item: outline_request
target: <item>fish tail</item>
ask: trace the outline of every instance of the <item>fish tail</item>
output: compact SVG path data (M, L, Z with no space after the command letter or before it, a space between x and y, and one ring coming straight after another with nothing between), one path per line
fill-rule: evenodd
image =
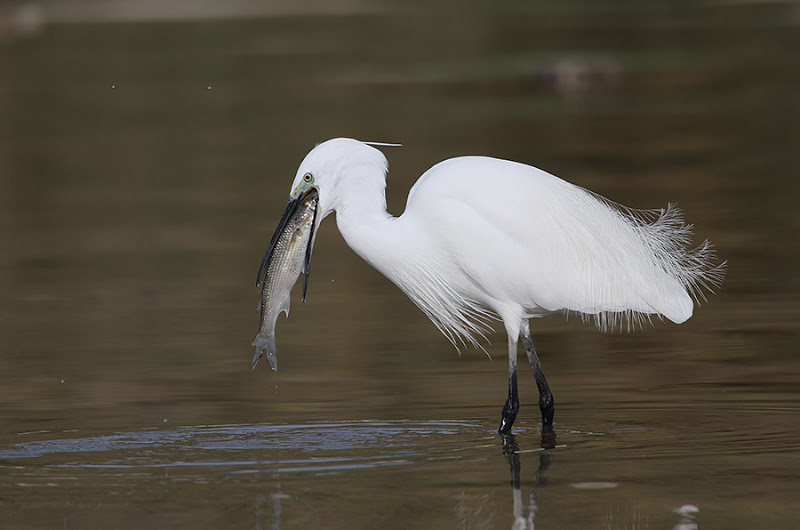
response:
M252 343L256 348L251 367L251 373L266 350L267 361L268 360L273 371L277 371L277 357L275 337L274 334L270 335L259 332L256 336Z

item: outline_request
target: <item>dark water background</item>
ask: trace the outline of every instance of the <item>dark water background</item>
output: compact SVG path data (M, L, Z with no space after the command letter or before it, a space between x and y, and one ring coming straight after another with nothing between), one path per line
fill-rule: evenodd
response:
M800 421L798 192L800 5L795 2L649 2L316 3L240 6L250 16L215 18L214 2L157 4L129 13L81 3L43 4L21 18L6 4L0 26L0 528L477 528L626 529L797 528L800 524ZM415 178L438 160L461 154L485 154L528 162L632 207L653 208L677 200L701 238L710 237L729 266L724 287L683 326L660 323L635 334L604 335L574 319L551 317L533 322L534 338L556 398L556 449L541 450L535 384L527 372L521 379L522 406L513 443L505 447L495 430L506 391L505 336L497 333L487 355L469 349L460 357L405 296L346 247L331 218L319 232L307 304L295 300L290 318L278 321L279 372L248 372L257 325L255 277L263 251L284 206L296 167L313 144L336 135L405 144L389 150L389 209L399 215ZM234 2L222 4L228 15L239 13Z

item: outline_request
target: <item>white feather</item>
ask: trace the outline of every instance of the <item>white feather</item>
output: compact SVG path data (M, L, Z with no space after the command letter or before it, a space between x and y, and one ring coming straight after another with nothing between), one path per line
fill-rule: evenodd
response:
M294 186L307 171L313 173L320 195L321 218L336 210L338 227L350 247L397 285L415 302L454 345L478 345L491 329L492 320L502 319L509 333L518 333L521 319L552 313L577 313L593 320L601 330L639 326L656 315L680 324L692 316L694 303L722 282L726 264L714 265L715 253L707 240L694 249L690 248L691 226L684 223L680 210L672 204L661 210L636 210L622 206L534 167L487 157L463 157L445 161L427 170L410 191L405 212L395 219L386 212L385 192L387 163L380 151L355 140L335 139L316 146L301 164Z

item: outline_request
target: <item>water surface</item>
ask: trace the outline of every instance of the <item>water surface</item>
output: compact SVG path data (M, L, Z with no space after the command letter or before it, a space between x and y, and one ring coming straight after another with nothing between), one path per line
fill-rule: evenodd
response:
M569 6L476 2L468 5L346 4L341 10L215 19L206 15L84 21L56 9L40 32L27 37L7 31L0 41L0 501L2 528L188 527L335 528L643 528L794 528L798 527L799 337L797 179L798 8L793 2L669 4L651 0L631 6L583 1ZM404 295L350 251L329 218L319 232L307 304L293 303L291 318L278 321L279 372L248 372L257 324L255 274L301 158L315 143L335 135L405 144L385 151L390 161L388 207L398 215L415 178L438 160L462 154L485 154L528 162L632 207L655 208L677 200L701 239L709 237L729 264L725 284L683 326L661 323L632 334L602 334L577 319L547 318L533 322L534 339L556 399L555 441L543 450L533 377L520 378L522 405L513 440L495 434L506 392L505 336L496 333L486 351L456 352Z

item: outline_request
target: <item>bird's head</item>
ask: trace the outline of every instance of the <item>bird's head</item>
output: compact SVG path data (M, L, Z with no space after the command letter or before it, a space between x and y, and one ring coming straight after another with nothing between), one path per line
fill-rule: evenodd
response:
M291 187L290 200L299 199L314 190L318 193L319 199L318 223L333 211L345 206L361 197L368 196L372 197L376 188L380 191L380 195L384 198L385 180L388 164L386 158L379 150L364 142L347 138L335 138L319 144L307 154L298 169Z
M311 231L305 256L303 298L304 300L310 266L311 253L317 230L322 220L333 211L345 208L357 208L381 206L385 209L385 179L388 166L386 159L380 151L364 142L346 138L337 138L319 144L307 154L299 167L292 185L288 203L262 262L257 279L257 286L265 277L267 263L283 233L288 230L294 230L296 225L293 221L304 209L301 205L316 200L313 217L305 229ZM383 200L376 204L375 193Z

